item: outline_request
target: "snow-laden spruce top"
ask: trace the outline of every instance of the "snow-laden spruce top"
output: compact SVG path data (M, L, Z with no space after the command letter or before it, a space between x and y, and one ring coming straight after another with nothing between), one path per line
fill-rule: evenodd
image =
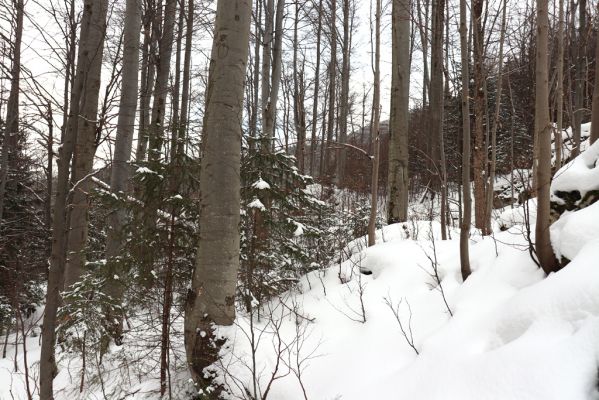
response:
M557 192L568 192L576 190L580 192L581 197L584 197L587 192L599 189L599 168L597 168L599 157L599 141L597 141L586 150L574 159L562 167L554 176L551 186L551 201L563 204L563 200L556 195Z
M257 181L252 184L252 188L260 190L270 189L271 187L269 184L260 177Z

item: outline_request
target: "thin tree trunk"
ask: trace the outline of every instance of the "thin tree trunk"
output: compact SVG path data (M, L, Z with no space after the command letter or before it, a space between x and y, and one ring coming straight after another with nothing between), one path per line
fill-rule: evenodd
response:
M158 60L156 70L156 80L154 88L154 95L151 120L148 130L149 134L149 145L148 160L152 162L158 162L161 157L164 138L164 121L166 109L166 103L168 92L168 81L174 36L174 28L176 16L176 6L177 0L167 0L165 5L164 14L164 21L159 42Z
M329 67L329 89L328 108L329 112L328 117L326 137L326 156L324 168L324 171L327 176L327 180L330 182L332 177L331 176L334 170L333 147L335 120L336 77L337 73L337 46L336 23L336 16L337 0L331 0L331 5L330 14L331 18L330 27L330 53L331 51Z
M177 153L181 156L185 153L185 144L188 139L187 135L188 129L188 111L190 100L191 70L191 58L193 34L194 8L194 0L189 0L188 5L186 23L186 31L184 57L183 76L182 86L183 85L181 100L181 110L180 125L178 141L178 149Z
M23 28L24 6L23 0L14 0L15 12L14 18L15 22L14 33L15 37L13 45L11 75L11 87L7 105L6 122L6 127L2 147L0 166L0 228L3 221L3 213L7 182L8 182L10 165L9 161L11 153L15 152L17 148L19 131L19 105L20 83L21 61L21 49Z
M154 2L147 2L147 6L144 17L144 40L142 56L141 75L140 120L138 132L138 140L136 154L136 163L142 163L146 159L149 136L149 129L151 118L151 101L155 78L156 69L157 45L159 38L159 28L161 21L161 5Z
M460 229L460 259L462 280L466 280L471 273L471 269L469 255L469 245L471 218L472 211L471 208L471 194L470 173L471 151L469 89L469 64L470 58L468 42L467 15L467 9L466 0L460 0L460 21L459 30L460 36L461 56L462 72L461 70L462 88L461 96L462 126L462 194L463 210Z
M293 62L294 92L293 96L294 100L294 123L297 140L296 151L296 157L299 169L302 174L305 172L305 149L306 127L304 101L305 101L304 66L304 62L302 62L301 69L298 69L298 30L300 5L296 2L295 7L294 34L293 49Z
M387 220L389 224L407 220L409 179L408 172L408 159L409 155L408 146L409 97L410 75L410 22L411 0L394 0L392 4L392 70L390 124L389 160L388 175L388 190L389 196Z
M123 65L122 70L122 85L113 161L111 171L110 186L111 192L124 197L128 193L129 175L129 162L132 150L132 143L137 106L140 33L141 25L140 0L127 0L125 12ZM106 258L108 262L106 293L114 299L115 303L120 304L123 296L123 277L115 259L120 255L124 244L123 229L126 222L126 210L117 207L108 217L108 230L106 242ZM108 313L106 321L112 328L111 334L116 343L120 344L122 333L122 315L112 315Z
M555 165L558 170L562 164L562 148L563 110L563 90L564 51L564 0L559 0L558 42L557 47L558 47L557 72L557 89L556 87L557 95L557 125L555 135L555 146L556 158Z
M431 133L439 142L439 163L437 167L437 172L439 179L439 186L441 194L441 204L440 213L442 241L447 239L446 227L447 223L446 218L446 208L447 200L445 151L444 146L443 123L444 102L443 93L443 46L444 22L445 0L440 0L433 3L433 25L431 49L431 59L432 63L431 74L431 86L429 114L429 118L431 126Z
M486 80L484 66L484 55L483 44L484 40L482 26L482 14L484 6L484 0L472 0L472 9L473 44L474 60L474 116L475 120L474 125L474 147L473 155L475 222L476 228L480 229L486 234L485 211L486 195L486 172L485 161L487 150L484 139L485 99Z
M375 46L374 69L374 85L373 96L372 119L372 126L371 133L373 142L374 156L372 160L371 195L371 204L368 228L368 247L373 246L376 242L376 223L378 199L378 180L379 170L380 148L380 133L379 129L380 109L380 38L381 0L376 0L375 31Z
M193 275L192 286L187 299L184 332L187 361L193 379L202 387L206 387L203 369L218 359L219 346L215 344L212 324L219 325L231 325L235 318L235 295L239 264L240 174L242 112L248 50L251 13L251 0L219 0L217 4L215 32L211 57L204 129L204 155L201 162L200 184L201 200L200 230L196 268ZM218 390L208 395L215 400L220 394ZM221 52L222 45L227 47L227 52Z
M596 42L595 60L596 60L594 87L593 91L592 110L591 132L590 139L590 143L593 144L599 137L599 68L597 63L599 62L599 38ZM599 10L599 3L596 8Z
M499 47L499 51L497 87L493 125L491 133L491 158L489 168L489 179L487 186L486 216L485 218L486 230L489 235L492 231L491 220L493 207L494 193L494 186L496 170L497 146L497 132L500 121L501 101L502 97L503 77L503 61L504 43L507 14L507 6L504 0L502 6L502 15Z
M322 21L322 6L323 0L319 0L318 13L318 23L316 35L316 63L314 77L314 93L313 98L312 121L312 127L310 147L311 151L310 158L310 173L314 176L316 172L315 167L315 158L317 146L318 99L319 93L320 74L321 52L321 43Z
M85 260L84 250L87 243L88 227L89 194L92 183L89 175L93 169L93 163L96 147L96 137L99 93L101 82L101 76L102 60L106 30L107 1L95 1L85 7L91 7L91 23L89 27L89 35L83 54L83 60L79 57L79 63L84 63L86 68L84 80L83 93L81 100L80 113L77 117L77 130L73 156L74 162L71 180L74 185L70 207L69 227L67 243L67 259L65 267L65 288L69 287L79 279L82 273Z
M537 170L536 188L537 196L537 216L535 234L536 253L541 266L546 273L554 272L559 268L551 246L549 227L551 223L550 218L550 194L551 172L551 127L549 115L548 90L548 9L547 0L537 0L537 28L536 61L535 126L535 135L539 139L535 142L539 145L539 162Z
M347 141L347 122L349 110L349 93L350 61L351 52L350 43L350 0L343 0L343 32L342 53L341 88L339 110L339 143L341 144L338 148L336 155L337 161L337 166L336 181L338 186L342 185L344 180L345 174L347 150L344 145Z
M579 16L578 38L574 46L576 50L576 64L575 62L576 77L574 97L574 106L573 137L574 145L572 151L572 157L576 157L580 153L581 131L581 125L583 121L584 111L585 86L586 82L585 71L586 45L587 40L586 23L586 0L579 0L578 8Z

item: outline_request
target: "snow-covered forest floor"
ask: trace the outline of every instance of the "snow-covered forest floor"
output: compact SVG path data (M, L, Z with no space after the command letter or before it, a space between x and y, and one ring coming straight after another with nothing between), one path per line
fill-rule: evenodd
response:
M534 232L534 200L494 211L494 235L484 237L474 234L471 239L472 274L464 284L460 275L459 230L451 229L451 239L441 241L439 223L413 217L409 222L386 226L377 231L377 245L367 248L365 237L357 238L346 246L332 265L304 276L296 288L265 304L255 304L252 313L240 309L235 325L217 332L227 339L220 362L211 371L228 390L232 399L426 399L599 399L598 382L599 334L599 202L576 212L567 212L551 227L555 253L571 260L567 267L547 277L531 258L529 241ZM113 346L103 359L87 359L59 348L58 357L60 371L56 379L56 399L159 399L159 367L160 303L157 299L128 317L123 346ZM6 356L0 360L0 399L26 399L25 374L29 374L30 391L36 393L40 344L40 308L28 317L23 329L27 336L24 350L21 332L4 337ZM174 311L171 335L169 394L174 399L189 399L197 392L191 384L185 363L181 311ZM599 155L597 144L556 175L552 190L589 190L599 182L595 165ZM419 201L411 206L412 213L426 215L430 205Z

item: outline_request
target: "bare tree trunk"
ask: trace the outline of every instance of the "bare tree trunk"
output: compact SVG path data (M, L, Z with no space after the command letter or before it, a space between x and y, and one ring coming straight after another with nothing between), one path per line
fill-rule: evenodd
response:
M376 222L378 199L378 184L380 149L380 133L379 129L380 109L380 38L381 0L376 0L375 29L375 45L374 70L374 82L373 97L371 133L373 141L374 156L372 160L371 197L371 205L368 229L368 247L373 246L376 242Z
M80 112L79 106L85 78L92 71L86 59L86 54L93 50L93 55L98 49L98 42L94 47L90 35L93 24L97 30L99 22L103 26L100 13L98 9L106 10L106 2L86 0L81 22L81 32L79 44L78 61L71 92L68 123L64 134L57 161L58 168L56 193L52 226L52 248L46 295L46 300L42 328L42 341L40 359L40 400L53 400L53 380L57 373L55 358L55 336L57 309L60 303L60 293L63 289L66 258L67 210L68 185L70 165L77 131Z
M504 0L502 6L502 15L499 48L499 54L497 80L497 87L494 118L491 134L491 158L489 168L489 177L486 194L487 198L486 203L485 218L486 230L487 234L491 234L492 230L491 221L493 207L494 193L494 186L496 170L497 146L497 132L500 121L501 101L502 97L504 42L505 35L507 14L507 6Z
M311 151L310 158L310 171L311 175L315 175L315 160L317 139L318 103L320 74L321 52L321 43L322 21L322 6L323 0L319 0L318 11L318 23L316 35L316 62L314 78L314 90L312 116L312 127L310 147Z
M266 20L274 18L274 40L271 32L270 37L272 44L265 45L263 56L263 69L266 65L271 66L270 62L272 56L272 65L271 70L267 73L263 72L263 79L270 78L265 91L264 80L263 81L263 107L262 134L263 140L262 147L262 151L270 151L274 145L276 111L281 78L282 45L283 29L284 5L284 0L277 0L276 11L276 15L274 15L274 0L269 0L269 8L266 14ZM272 20L266 24L267 28L272 26ZM267 49L272 51L266 54ZM269 61L265 63L265 58ZM267 40L265 35L265 41ZM264 97L265 93L267 97Z
M110 182L111 191L121 196L127 196L129 180L129 167L137 106L140 33L141 25L140 0L127 0L125 12L123 65L122 70L122 85L115 145ZM108 217L109 227L106 242L106 258L108 262L106 293L120 304L123 294L123 277L114 261L121 253L124 244L123 229L126 219L126 210L117 207ZM120 344L122 333L122 316L107 315L107 321L113 329L111 333L116 343Z
M172 116L170 126L171 133L170 154L170 160L171 162L176 159L179 146L180 119L183 112L180 108L181 78L181 55L183 35L185 12L184 3L180 0L179 16L177 26L176 46L175 57L175 78L172 86L171 103L171 110Z
M324 170L325 173L329 182L331 181L331 176L334 170L333 146L335 123L335 109L336 87L337 63L337 45L336 18L337 0L331 0L331 5L330 14L331 18L330 27L330 50L331 52L329 68L329 92L328 117L326 137L326 156Z
M159 1L145 2L146 6L143 25L144 33L144 41L142 49L141 80L140 109L140 120L138 132L138 140L136 154L136 162L141 163L146 159L149 136L149 128L151 120L151 101L155 78L156 69L157 47L157 43L159 39L159 27L161 23L161 0Z
M486 80L484 68L484 39L482 25L482 14L484 6L484 0L472 0L472 11L473 41L474 63L474 115L475 119L474 126L474 146L473 157L475 216L475 226L486 234L485 213L486 170L485 163L487 149L485 146L484 134L485 104L485 96Z
M23 0L14 0L13 3L15 7L14 18L14 39L12 55L11 80L11 87L7 106L6 121L6 127L2 147L0 163L0 226L2 225L3 219L4 202L10 166L9 160L10 154L15 152L17 147L19 131L19 105L20 83L21 61L21 49L23 28L24 6Z
M235 318L235 297L239 259L240 181L240 161L242 116L251 13L251 0L218 0L215 27L206 100L206 109L204 129L204 155L201 162L200 185L201 199L200 232L196 268L193 275L192 288L187 299L184 331L187 362L193 379L203 388L206 383L202 369L218 359L219 343L214 336L212 325L231 325ZM210 398L218 398L219 394L217 390L209 394ZM224 45L228 52L220 51Z
M546 273L554 272L559 268L551 246L549 227L551 223L550 218L550 194L551 172L551 127L549 115L548 90L548 9L547 0L537 0L537 24L536 69L535 118L535 134L537 138L539 160L536 183L537 201L537 216L535 234L536 253L541 266Z
M596 45L595 58L596 62L595 73L595 82L593 91L592 108L592 112L591 131L590 140L591 144L595 142L599 137L599 67L597 67L599 60L599 41L598 39ZM599 9L599 3L598 5L598 11Z
M440 213L442 241L447 239L446 227L447 223L446 218L447 190L446 185L447 183L443 127L444 100L443 95L443 47L444 25L445 0L434 1L432 10L433 24L431 50L431 86L429 116L432 138L436 137L439 142L439 163L437 172L439 177L439 186L441 194L441 202Z
M85 7L91 8L91 22L89 26L89 35L82 53L80 52L78 63L85 63L85 74L80 105L80 112L77 119L77 131L73 156L74 162L71 181L75 185L72 189L72 200L70 207L69 229L67 243L67 259L65 267L65 288L69 287L79 279L82 273L85 260L84 250L87 242L89 201L88 196L92 183L88 175L92 172L96 146L96 136L99 93L101 82L101 76L102 60L106 30L107 1L94 1L92 5L86 3Z
M408 142L410 71L410 22L411 0L394 0L392 4L392 69L390 125L388 188L389 198L387 219L389 224L407 220L409 179L408 172Z
M467 20L467 10L466 0L460 0L460 21L459 30L460 36L461 56L462 72L461 70L462 88L461 98L462 118L462 131L463 135L462 144L462 188L463 210L460 231L460 252L461 274L464 281L471 273L471 269L469 255L469 243L471 219L471 196L470 173L471 151L470 123L469 84L470 79L469 74L469 54Z
M161 156L164 139L164 121L166 109L166 103L168 92L168 81L174 36L174 28L176 16L176 8L177 0L167 0L165 5L162 32L159 42L158 60L156 70L156 80L154 88L154 97L153 101L151 121L148 127L149 139L149 145L148 160L154 162L158 162Z
M338 186L342 185L344 180L346 164L346 157L347 151L344 145L347 141L347 123L349 108L349 93L350 61L351 51L350 42L350 0L343 0L343 32L342 53L343 55L341 77L341 87L339 111L339 144L336 156L337 160L337 166L336 181Z
M182 84L183 86L181 98L181 111L179 136L178 146L179 144L178 154L182 156L185 152L185 144L188 139L188 112L190 101L191 71L191 58L193 34L194 10L195 9L194 0L188 0L188 5L186 23L186 30L184 55L183 78Z
M299 169L302 174L305 172L305 149L306 127L306 115L304 106L305 96L304 69L305 62L302 60L301 69L298 69L298 30L300 5L296 2L295 7L294 34L293 49L293 70L294 92L293 96L294 100L294 123L297 140L296 151L296 157Z
M557 45L558 49L557 70L557 85L556 89L557 95L557 127L555 135L555 141L556 162L555 160L556 169L560 168L562 164L562 148L563 110L563 94L564 90L563 86L564 54L564 0L559 0L558 42Z
M579 14L579 24L577 41L574 45L576 50L576 61L575 65L576 77L574 96L574 106L573 137L574 145L572 151L572 157L576 157L580 153L581 131L581 125L583 121L584 111L585 86L586 82L585 73L586 44L587 40L586 23L586 0L579 0L578 8Z

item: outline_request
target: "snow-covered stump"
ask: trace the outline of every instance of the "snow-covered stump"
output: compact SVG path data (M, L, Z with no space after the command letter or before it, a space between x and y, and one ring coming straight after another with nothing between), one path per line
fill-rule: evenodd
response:
M566 265L579 251L582 243L586 243L588 239L599 236L599 140L577 157L569 162L556 172L551 185L551 217L553 222L551 229L552 243L556 256L562 265Z

